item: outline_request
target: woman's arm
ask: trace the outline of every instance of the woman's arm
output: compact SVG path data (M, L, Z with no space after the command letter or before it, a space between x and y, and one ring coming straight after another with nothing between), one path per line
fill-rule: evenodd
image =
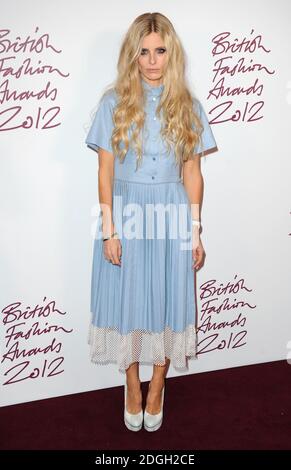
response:
M104 238L109 237L115 232L115 226L113 220L113 191L114 169L114 158L113 154L104 149L99 148L99 164L98 177L99 201L102 212L102 230ZM104 256L106 260L111 262L114 264L121 266L121 261L122 247L119 239L111 238L103 242L104 246Z
M101 207L102 213L102 225L103 237L111 236L114 231L114 227L112 209L113 180L114 176L114 158L113 154L104 149L99 148L99 161L98 180L98 184L99 202Z
M203 194L203 177L201 171L200 158L200 154L195 154L194 159L189 160L183 164L183 183L185 187L191 206L191 211L192 219L200 220L202 202Z
M183 183L185 187L191 207L191 213L192 219L198 220L200 221L201 210L203 194L203 187L204 183L200 165L200 154L196 154L193 160L191 159L184 163L183 168ZM199 269L203 263L205 252L200 237L200 227L193 225L192 228L192 257L194 261L192 268Z

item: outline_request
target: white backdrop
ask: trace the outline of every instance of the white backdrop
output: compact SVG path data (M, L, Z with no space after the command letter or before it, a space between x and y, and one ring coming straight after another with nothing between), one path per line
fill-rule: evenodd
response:
M236 10L230 0L196 2L188 0L161 1L108 0L104 3L95 0L11 1L1 8L0 64L1 240L1 406L121 385L124 381L115 364L104 366L90 363L87 333L90 317L90 283L94 227L98 196L97 178L98 158L84 143L99 97L105 88L115 77L120 44L127 29L136 16L147 11L160 11L173 22L186 50L188 81L207 112L220 150L201 160L205 184L202 219L202 239L206 253L205 265L197 274L199 360L189 362L189 374L284 359L287 355L287 344L291 337L290 248L291 244L290 187L291 34L290 21L291 7L288 1L247 0ZM150 380L150 366L141 366L141 380ZM178 375L171 367L167 377Z

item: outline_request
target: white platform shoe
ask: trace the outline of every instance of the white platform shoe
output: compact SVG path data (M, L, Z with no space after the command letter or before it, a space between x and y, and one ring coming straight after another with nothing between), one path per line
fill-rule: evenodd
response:
M163 419L163 413L164 395L165 385L162 390L162 396L161 411L157 414L152 414L148 413L145 409L144 414L144 428L148 431L155 431L159 429L161 427Z
M127 428L132 431L138 431L142 428L143 420L143 411L142 409L139 413L133 414L128 412L126 408L127 387L127 385L125 382L124 389L124 422Z

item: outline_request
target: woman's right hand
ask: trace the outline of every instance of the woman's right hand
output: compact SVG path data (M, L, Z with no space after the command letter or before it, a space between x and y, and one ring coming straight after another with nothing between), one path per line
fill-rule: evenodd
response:
M122 245L121 244L120 239L112 238L107 240L103 241L103 250L105 259L109 262L112 262L112 264L116 264L120 266L121 266Z

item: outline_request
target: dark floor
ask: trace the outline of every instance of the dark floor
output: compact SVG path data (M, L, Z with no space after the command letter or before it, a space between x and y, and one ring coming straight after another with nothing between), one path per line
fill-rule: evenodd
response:
M118 387L42 400L0 408L1 436L0 449L111 449L166 450L193 449L291 449L291 367L285 360L269 363L247 366L166 379L163 426L157 432L149 433L143 429L135 433L127 430L123 422L123 387ZM143 382L144 400L147 389L148 382Z

